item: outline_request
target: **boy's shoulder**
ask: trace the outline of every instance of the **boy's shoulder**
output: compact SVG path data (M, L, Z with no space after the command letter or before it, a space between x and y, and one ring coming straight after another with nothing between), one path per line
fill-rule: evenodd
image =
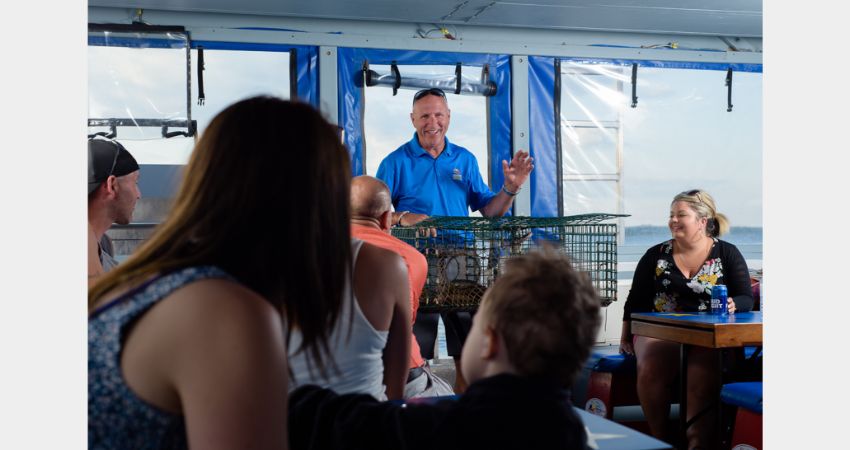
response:
M495 449L506 448L586 448L586 436L582 422L573 409L565 390L529 378L507 374L501 374L473 382L462 396L414 399L402 405L397 402L379 402L369 395L359 394L338 395L329 390L313 386L300 387L290 395L289 425L290 442L294 448L367 448L425 448L458 449L481 448Z
M567 392L554 384L533 378L507 374L502 374L479 380L471 385L450 412L456 418L443 422L446 427L457 427L457 430L439 430L438 433L455 436L462 444L458 448L582 448L586 445L586 436L583 423L571 405Z
M434 448L440 421L448 420L451 415L448 410L453 409L457 402L453 401L438 404L406 405L390 401L380 402L368 394L337 394L329 389L309 385L300 387L290 394L288 426L291 447L302 449L396 449L401 448L416 449Z

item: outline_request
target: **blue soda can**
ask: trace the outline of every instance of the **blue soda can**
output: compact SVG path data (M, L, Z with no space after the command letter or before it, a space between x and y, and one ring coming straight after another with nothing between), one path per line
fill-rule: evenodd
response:
M725 315L728 314L727 303L728 294L727 293L727 287L724 285L716 285L712 287L711 296L711 314Z

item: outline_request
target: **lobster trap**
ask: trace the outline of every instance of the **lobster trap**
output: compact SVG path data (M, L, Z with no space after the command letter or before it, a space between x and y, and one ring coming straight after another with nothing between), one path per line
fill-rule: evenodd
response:
M610 214L584 214L572 216L544 218L538 217L503 217L499 218L443 217L433 216L411 227L396 227L391 230L393 235L414 247L425 255L428 265L428 274L420 300L419 310L423 312L448 311L471 311L477 308L485 291L504 269L504 262L510 257L527 253L546 242L569 256L575 268L588 274L597 290L602 306L607 306L617 298L617 223L602 223L625 215Z

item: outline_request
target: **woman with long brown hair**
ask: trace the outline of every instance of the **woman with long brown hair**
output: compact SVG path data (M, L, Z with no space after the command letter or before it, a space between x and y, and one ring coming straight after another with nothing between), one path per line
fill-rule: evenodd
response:
M351 263L349 216L350 165L347 153L337 139L335 129L310 105L269 97L254 97L229 106L214 118L193 151L171 213L134 255L94 285L89 292L89 448L286 448L287 342L291 330L298 329L303 345L321 365L327 350L328 331L337 320Z

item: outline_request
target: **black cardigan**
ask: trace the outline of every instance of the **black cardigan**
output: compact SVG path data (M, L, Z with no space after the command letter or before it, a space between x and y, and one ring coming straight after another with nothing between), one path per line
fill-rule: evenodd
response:
M732 244L715 238L715 243L712 248L708 258L696 277L687 280L675 264L672 253L672 240L652 246L638 262L631 287L624 309L623 320L630 320L632 312L660 312L669 310L693 312L700 310L700 305L707 305L710 311L710 287L716 284L726 284L728 296L734 298L737 312L747 312L753 308L753 299L748 267L745 260L739 250Z

